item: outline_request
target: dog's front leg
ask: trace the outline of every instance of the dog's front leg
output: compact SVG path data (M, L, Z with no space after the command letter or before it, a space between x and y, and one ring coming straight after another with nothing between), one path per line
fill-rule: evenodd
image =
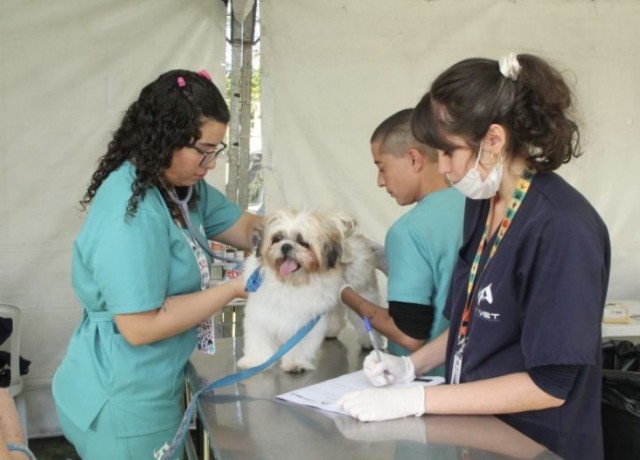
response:
M283 356L281 367L285 372L294 373L309 371L315 369L314 363L314 359L324 339L326 331L327 323L324 315L309 333L293 348L289 352Z
M260 365L269 359L277 351L278 346L274 338L262 331L262 333L251 333L245 329L243 356L237 363L238 367L246 369Z

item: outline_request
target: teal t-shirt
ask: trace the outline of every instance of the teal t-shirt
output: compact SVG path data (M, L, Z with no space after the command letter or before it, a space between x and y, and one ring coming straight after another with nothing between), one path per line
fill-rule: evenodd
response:
M157 188L148 190L134 217L127 221L125 215L136 170L128 161L103 182L94 198L83 226L74 243L72 261L72 283L77 297L84 308L83 318L71 337L66 354L54 377L53 392L58 407L81 429L87 429L105 404L111 404L116 415L116 429L119 436L131 436L156 432L177 425L181 419L184 368L196 344L196 327L175 336L147 345L133 347L119 333L113 320L115 314L137 313L159 308L166 297L200 290L200 270L183 231L173 220ZM199 198L197 207L189 212L194 228L202 233L202 240L229 229L242 216L242 210L230 202L216 189L201 181L194 186Z
M425 195L412 209L398 219L388 230L385 241L385 251L388 267L387 301L392 301L435 306L434 320L430 335L431 339L437 338L450 324L442 314L448 294L451 278L462 238L465 197L455 189L449 188ZM388 351L397 355L409 355L408 350L389 340ZM441 369L430 374L443 374Z

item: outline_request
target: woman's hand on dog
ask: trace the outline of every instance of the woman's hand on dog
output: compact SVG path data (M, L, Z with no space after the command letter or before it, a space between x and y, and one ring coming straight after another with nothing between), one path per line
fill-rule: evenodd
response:
M231 279L225 283L230 287L232 287L236 297L239 298L244 298L244 299L248 298L249 293L246 290L246 282L243 276L241 275Z

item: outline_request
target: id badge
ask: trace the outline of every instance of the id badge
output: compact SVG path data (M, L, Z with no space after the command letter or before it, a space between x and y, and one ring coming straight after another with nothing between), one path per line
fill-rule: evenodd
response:
M197 327L197 340L196 349L207 354L215 354L216 349L215 340L215 328L214 319L213 316L200 323ZM201 289L204 290L208 288L210 283L210 275L208 262L199 247L196 247L196 256L201 273Z
M464 349L466 344L466 339L462 339L459 344L453 358L452 368L451 375L451 384L459 384L460 380L462 365Z
M197 340L196 349L201 352L209 354L215 354L216 349L215 342L215 334L214 327L215 327L213 318L210 318L200 323L197 327Z
M215 354L216 349L215 340L215 326L213 316L201 322L197 327L197 337L196 350L208 354ZM201 277L201 290L209 289L210 281L210 277L209 264L203 252L193 239L189 238L185 232L185 237L191 248L197 262Z

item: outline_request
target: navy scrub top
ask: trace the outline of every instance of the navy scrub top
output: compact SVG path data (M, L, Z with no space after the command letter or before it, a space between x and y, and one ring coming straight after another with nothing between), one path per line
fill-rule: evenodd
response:
M562 407L502 416L503 420L564 458L603 458L600 416L601 392L601 317L606 298L610 263L610 246L607 228L598 214L583 196L556 174L536 174L522 204L495 255L485 267L486 256L494 238L488 242L481 263L472 302L472 316L463 361L460 382L470 382L525 371L538 366L559 365L580 365L576 381ZM491 200L468 200L466 204L463 241L455 271L445 314L451 322L447 353L447 377L450 378L458 330L465 303L469 271L483 231Z

